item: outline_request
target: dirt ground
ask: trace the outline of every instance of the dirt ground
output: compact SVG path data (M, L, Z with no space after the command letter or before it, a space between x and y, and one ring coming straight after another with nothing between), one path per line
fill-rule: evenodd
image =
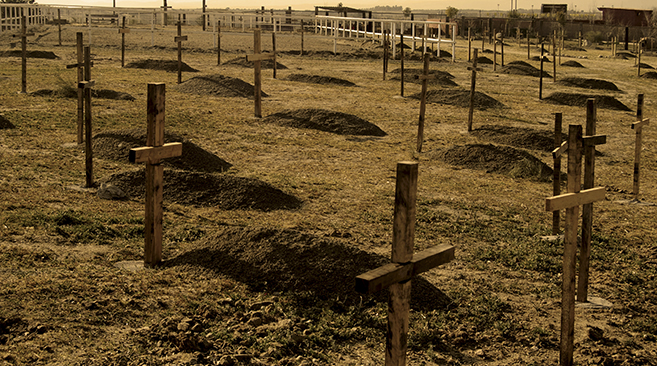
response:
M75 31L89 36L87 27L63 26L63 46L58 46L56 28L34 28L42 37L27 48L59 58L28 58L28 94L21 94L21 61L4 48L0 83L0 365L381 365L384 358L388 294L361 295L354 290L355 277L390 261L396 163L410 160L419 162L415 252L446 243L456 248L456 260L413 278L408 353L409 365L552 365L558 363L563 243L542 238L552 233L552 214L545 211L545 198L553 195L551 145L555 112L563 113L564 134L571 124L586 125L585 97L598 95L597 134L607 135L607 144L596 147L595 184L606 188L606 200L594 205L589 297L609 301L609 307L580 302L576 308L574 359L577 365L657 365L657 192L655 127L644 126L639 200L632 194L637 93L645 94L644 117L654 117L657 88L652 78L638 77L634 59L613 58L609 49L567 47L555 77L543 78L543 96L560 96L558 100L538 100L537 61L527 60L527 48L508 43L504 65L479 64L473 132L467 132L470 79L466 42L459 39L454 64L449 57L433 57L422 152L416 152L420 85L414 77L422 67L420 55L408 49L403 98L398 74L382 75L381 45L370 40L348 39L331 40L307 33L302 56L298 34L277 33L278 62L288 69L263 69L263 119L254 118L253 70L245 64L245 55L252 52L253 34L222 29L221 62L217 62L216 35L189 25L182 60L197 73L185 72L180 86L170 64L176 59L175 27L135 29L127 35L126 63L142 63L144 68L121 68L120 38L114 27L92 29L93 78L98 89L130 94L136 99L92 99L95 188L85 189L85 147L76 143L77 101L65 92L76 85L76 73L64 66L75 62ZM128 149L146 144L146 84L166 82L166 140L184 142L182 157L165 162L163 263L155 269L131 270L127 263L140 263L144 253L144 167L128 163ZM123 192L122 199L106 200L96 194L110 185ZM600 80L612 83L621 91L599 90ZM643 63L657 65L655 55L643 54ZM263 36L263 52L271 49L270 33ZM400 68L399 60L390 60L390 71ZM4 45L12 36L2 33L0 40ZM611 100L625 107L607 108Z

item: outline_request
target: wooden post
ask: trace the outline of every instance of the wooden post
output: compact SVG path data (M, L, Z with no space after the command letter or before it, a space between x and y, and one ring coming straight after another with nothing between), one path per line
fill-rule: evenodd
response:
M247 55L247 60L253 62L254 66L254 90L255 112L255 118L262 118L261 105L261 87L262 83L261 70L261 62L264 60L275 60L275 55L261 53L261 31L259 28L254 30L254 54L251 55Z
M541 43L540 62L540 66L539 85L539 100L542 100L543 78L543 66L544 62L543 61L544 45L545 44Z
M84 80L83 85L77 87L84 90L84 101L85 123L85 156L86 178L86 187L89 188L93 187L93 163L92 140L92 125L91 102L91 94L94 84L91 80L90 46L86 46L84 49Z
M179 85L182 81L182 41L187 41L189 37L185 36L181 36L181 16L179 13L178 17L177 28L177 35L178 36L174 37L174 41L177 42L178 55L178 83Z
M472 71L471 78L471 83L470 98L468 118L468 132L472 131L473 114L476 82L476 72L481 70L477 68L478 51L475 47L474 51L473 60L472 66L467 69Z
M482 48L482 53L484 53L485 49L485 35L482 29L482 43L481 50Z
M31 36L35 33L27 33L27 23L26 16L22 15L21 18L21 31L20 38L21 36L22 58L21 63L22 67L21 80L21 94L26 94L27 76L27 36Z
M417 146L417 151L418 153L422 151L423 138L425 117L426 103L426 98L427 86L429 74L429 64L430 54L424 53L423 61L424 61L423 75L421 76L422 82L422 86L420 100L420 110L418 127Z
M301 40L300 44L301 48L300 52L300 56L302 56L304 52L304 23L302 19L300 25Z
M276 33L274 32L272 32L272 44L273 64L273 78L276 79L277 72L276 57Z
M562 113L555 113L554 138L554 145L555 149L553 152L553 196L558 196L561 192L561 151L559 151L562 146ZM560 231L560 211L557 210L553 212L553 224L552 235L558 235Z
M120 33L122 38L121 43L121 66L124 67L125 61L125 34L130 32L130 28L126 28L125 21L126 23L126 18L124 15L122 18L122 26L119 30L119 34Z
M217 56L218 56L217 60L217 64L218 66L221 65L221 21L217 21Z
M529 61L531 59L530 52L530 32L528 28L527 33L527 57Z
M635 195L635 199L638 199L640 184L640 161L642 145L642 130L643 126L649 125L649 119L643 119L643 110L644 94L638 94L637 113L637 122L633 123L632 127L635 131L636 135L635 144L635 160L634 164L633 187L633 194Z
M546 199L546 211L552 211L566 209L562 286L561 338L560 345L560 366L573 366L574 330L575 280L575 264L576 260L579 205L599 201L605 199L605 188L601 187L580 191L582 136L582 127L578 125L569 125L568 154L568 193Z
M400 30L400 40L401 48L400 46L401 51L400 52L401 72L401 88L400 92L402 97L404 96L404 72L405 74L404 65L404 60L405 50L404 39L403 30L404 29Z
M78 83L84 80L84 67L83 32L77 32L76 34L77 66L77 77ZM80 144L83 142L84 104L84 94L82 89L78 88L78 138L77 143Z
M641 77L641 71L640 73L641 67L641 62L642 44L642 40L640 40L638 44L637 63L637 68L638 72L636 76Z
M504 38L502 34L500 41L501 45L501 66L504 67Z
M556 41L556 31L554 31L553 39L552 40L553 46L552 50L553 50L552 54L553 58L553 80L555 83L557 79L556 72L557 65L556 58L556 46L557 48Z
M383 44L383 54L382 61L383 61L382 65L383 71L382 69L383 78L384 82L386 79L386 75L387 67L386 69L387 57L387 44L386 31L382 30Z
M129 155L129 162L134 163L146 162L146 195L145 218L145 239L144 262L145 267L152 268L162 261L162 229L163 213L162 209L163 195L163 167L161 163L161 159L173 157L182 155L182 143L164 143L165 99L165 83L148 83L147 104L147 146L131 149Z
M471 29L469 26L468 31L468 62L471 62L471 54L472 42L471 33Z
M444 244L431 248L417 254L413 254L417 188L418 162L399 162L397 166L397 171L392 246L392 263L383 266L358 276L356 280L356 290L361 293L372 293L387 287L389 288L388 317L385 366L402 366L406 364L407 337L409 326L411 278L418 274L454 260L454 246Z
M58 23L58 37L59 43L58 41L59 46L62 46L62 39L61 20L61 9L58 8L57 10L58 20L57 25Z
M493 63L493 71L496 71L497 61L497 41L496 30L494 30L493 33L493 58L494 56Z
M202 0L202 23L203 21L202 27L202 31L205 32L206 30L206 9L207 5L206 4L206 0Z

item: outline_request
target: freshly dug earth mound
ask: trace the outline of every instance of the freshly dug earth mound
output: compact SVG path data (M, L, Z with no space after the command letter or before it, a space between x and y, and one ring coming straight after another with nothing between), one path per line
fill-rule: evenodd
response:
M657 79L657 72L651 71L641 75L642 78L653 79Z
M500 72L504 74L523 75L527 76L540 77L541 73L540 70L531 65L526 63L522 61L514 61L501 69ZM544 70L543 73L543 77L551 77L549 73Z
M630 111L631 109L626 106L615 98L610 96L598 95L589 95L573 93L568 93L556 92L545 98L544 100L551 103L564 105L586 107L587 99L594 98L597 100L597 104L599 108L624 111Z
M38 90L29 94L32 96L61 97L62 98L78 98L77 89L70 87L63 87L55 90L49 89L44 89ZM127 93L106 89L92 89L92 98L96 98L116 100L121 100L134 101L135 99L133 96Z
M541 61L541 57L539 56L534 56L530 59L533 61ZM546 63L551 63L550 59L546 56L543 56L543 62Z
M350 87L357 85L347 80L327 76L323 76L302 74L290 74L285 80L293 81L326 85L331 85L346 86Z
M470 132L472 135L478 138L504 145L508 145L521 148L551 152L554 148L554 135L553 131L539 130L528 128L491 125L484 125Z
M592 89L603 90L620 91L617 86L613 83L605 80L595 79L591 79L575 77L568 77L557 80L557 84L567 86L583 88Z
M131 130L117 130L96 134L92 139L92 147L96 157L117 161L128 162L129 150L132 148L146 146L146 130L141 130L133 129ZM164 165L180 169L207 172L222 172L227 170L232 166L227 162L193 143L177 135L165 133L165 142L183 142L183 152L182 156L163 160Z
M148 69L157 70L162 70L170 72L178 72L178 60L162 60L148 59L146 60L142 60L134 61L129 63L124 67L129 68ZM183 62L181 69L184 72L196 72L200 71L191 67Z
M639 66L640 64L641 69L655 69L652 66L644 63L640 63ZM633 67L638 67L638 65L634 65Z
M576 61L571 60L562 63L561 66L571 67L580 68L584 68L584 66L578 62Z
M4 116L0 115L0 129L12 129L16 127L7 119Z
M492 65L494 61L484 56L481 56L477 58L477 63L480 64L488 64Z
M241 97L254 99L254 86L240 79L221 75L207 75L205 76L196 76L176 86L177 89L183 92L196 94L217 96L222 97ZM268 95L261 91L261 97L267 97Z
M431 103L453 105L465 108L469 108L470 98L470 91L466 90L450 89L443 89L439 90L431 90L427 91L426 100ZM498 101L481 92L475 92L474 103L475 108L482 110L493 108L501 108L505 106ZM412 95L409 98L420 99L420 93Z
M189 270L229 277L245 284L255 291L271 293L275 292L298 293L310 292L314 298L322 300L339 298L349 304L362 302L361 295L354 291L354 277L388 263L389 259L368 253L352 246L347 239L317 236L311 234L288 229L241 227L225 227L212 232L195 243L193 249L163 263L166 268L179 266ZM450 299L420 276L413 279L413 291L411 291L411 305L415 308L426 308L433 309L445 307ZM375 298L382 300L387 298L386 291L381 291Z
M622 51L623 52L618 52L617 51L616 56L621 56L626 58L637 58L635 57L637 56L630 52Z
M32 58L53 59L59 59L59 57L50 51L27 51L27 58ZM0 57L22 57L22 50L8 50L0 53Z
M359 117L349 114L320 109L301 109L297 110L289 110L273 114L265 117L261 121L289 127L314 129L322 131L330 132L342 135L356 135L383 136L387 134L377 126Z
M450 78L443 77L439 74L435 74L432 78L431 73L427 81L428 85L442 87L450 87L457 86L459 85ZM419 78L420 74L405 73L404 74L404 81L417 84L421 84L423 80ZM401 80L401 75L396 75L392 77L391 76L390 80ZM450 74L445 72L443 73Z
M253 62L246 59L246 57L241 57L226 62L222 65L231 65L240 66L248 68L253 68L254 66ZM274 64L273 60L262 60L261 63L261 69L274 69ZM276 62L276 68L279 70L284 69L288 69L286 66L280 63Z
M295 209L300 207L302 202L297 198L287 194L267 183L254 179L238 177L227 175L164 169L163 197L165 202L208 207L214 207L225 210L248 209L267 211L283 209ZM145 198L145 173L143 168L141 169L114 174L102 182L111 184L121 189L131 198L141 200Z
M483 170L490 173L499 173L509 175L515 178L524 178L542 180L549 180L552 176L553 172L551 168L537 158L527 152L506 146L498 146L490 144L485 145L481 144L472 144L474 145L455 146L443 152L441 157L443 161L449 164L470 169Z

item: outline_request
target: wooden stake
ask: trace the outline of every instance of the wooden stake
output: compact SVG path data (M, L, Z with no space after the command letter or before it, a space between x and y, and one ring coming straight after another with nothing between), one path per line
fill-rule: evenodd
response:
M552 54L553 58L553 80L555 83L557 79L556 72L557 63L556 60L556 31L555 29L552 41L553 45L553 50Z
M468 62L471 62L471 49L472 45L471 30L469 26L468 31Z
M494 30L493 33L493 48L494 54L493 67L493 71L496 71L497 61L497 41L496 30Z
M27 28L27 23L26 16L22 15L21 18L21 36L22 58L21 63L22 67L21 80L21 94L26 94L27 76L27 35L28 37Z
M542 100L543 78L543 66L544 62L543 61L544 45L545 44L541 43L540 62L540 66L539 85L539 100Z
M557 157L553 152L553 196L557 196L560 195L561 185L561 153ZM555 113L554 138L554 144L555 150L559 149L562 145L562 113ZM560 211L553 211L553 224L552 235L558 235L560 231Z
M641 67L641 60L642 46L642 42L640 39L638 46L637 61L637 68L638 72L637 76L640 77L641 77L641 71L640 73Z
M181 16L179 13L178 17L177 28L177 35L178 36L174 37L174 41L177 42L178 55L178 83L179 85L182 81L182 41L187 41L189 37L185 36L181 36Z
M472 71L471 78L471 83L470 98L468 118L468 132L472 131L473 114L474 108L475 89L476 85L476 75L477 71L481 71L477 67L478 49L474 48L473 62L472 66L467 69Z
M91 102L91 93L93 84L83 87L84 93L85 131L85 155L86 177L86 187L89 188L93 187L93 163L92 140L92 125ZM91 70L90 51L90 47L86 46L84 49L84 78L87 83L91 81Z
M422 86L420 100L420 110L418 127L417 146L417 151L418 153L422 151L423 138L424 130L425 114L426 106L426 96L429 71L429 64L430 54L424 53L423 59L424 63L423 74L421 78L422 80Z
M276 57L276 33L274 32L272 32L272 44L273 64L273 78L276 79L277 72Z
M84 80L84 61L83 38L83 32L77 32L76 37L77 45L76 43L77 57L77 77L78 83ZM78 87L78 138L77 143L80 144L83 142L84 118L84 91Z
M58 37L59 43L58 41L59 46L62 46L62 39L61 20L61 9L58 8L57 10L58 18Z
M527 33L527 57L529 61L531 59L530 52L530 32L528 28Z
M643 110L644 94L638 94L637 111L637 122L632 124L632 128L635 129L636 136L635 141L635 159L634 164L633 187L633 194L635 195L635 199L638 199L640 184L640 163L642 144L642 130L643 126L647 126L649 123L649 119L643 119Z
M261 54L261 29L254 29L254 54L250 55L247 55L247 61L252 61L254 65L254 91L255 113L255 118L262 118L261 105L261 87L262 83L261 68L261 62L264 60L269 60L273 59L275 63L275 54Z
M121 43L121 66L124 67L125 61L125 34L130 32L130 28L126 28L125 21L126 23L126 18L124 15L122 18L122 26L119 30L119 34L120 33L122 38Z
M301 45L300 56L302 56L304 52L304 23L302 19L301 21L301 25L300 29L301 37Z
M503 34L500 40L501 46L501 66L504 67L504 39Z
M404 65L404 60L405 50L404 39L403 30L401 30L400 32L401 52L400 50L401 68L401 88L400 92L402 97L404 96L404 72L405 74Z
M220 66L221 64L221 21L217 21L217 57L218 55L217 62L217 66Z

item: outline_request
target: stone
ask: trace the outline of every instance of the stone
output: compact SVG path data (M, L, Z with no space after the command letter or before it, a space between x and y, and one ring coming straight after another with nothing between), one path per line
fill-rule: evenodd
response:
M106 183L102 183L100 187L97 192L97 196L102 199L111 200L126 200L128 197L126 193L118 187L111 184Z

